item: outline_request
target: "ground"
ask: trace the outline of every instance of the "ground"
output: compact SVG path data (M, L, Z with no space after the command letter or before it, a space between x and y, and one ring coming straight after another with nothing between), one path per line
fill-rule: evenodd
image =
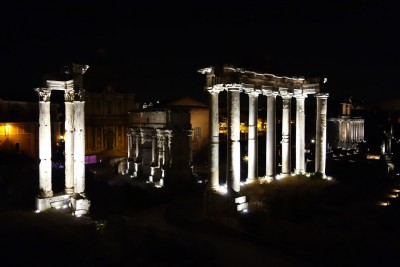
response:
M354 166L352 161L342 162L341 169L353 175L327 188L323 198L315 198L321 205L309 204L319 209L304 216L292 216L302 208L300 199L295 198L287 202L300 207L274 217L258 213L241 214L239 227L231 228L211 221L203 214L203 196L204 184L197 184L183 192L166 189L156 189L126 176L114 175L103 169L104 174L110 175L107 179L87 173L87 192L92 204L89 216L75 218L69 213L57 211L34 214L34 197L37 184L36 164L33 160L22 163L22 158L14 161L2 160L1 185L2 198L0 228L0 266L118 266L259 266L391 266L397 263L399 228L399 200L393 196L399 188L400 178L388 177L371 171L366 165L379 163L367 163ZM362 168L365 172L357 176L354 169ZM389 206L376 205L389 201Z

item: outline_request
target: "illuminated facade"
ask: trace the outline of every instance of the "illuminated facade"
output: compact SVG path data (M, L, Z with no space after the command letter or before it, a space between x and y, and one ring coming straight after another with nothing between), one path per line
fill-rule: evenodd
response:
M353 104L349 102L342 102L339 107L341 107L339 116L335 118L328 118L329 126L329 130L330 136L329 141L333 148L337 148L347 150L357 150L360 144L365 142L364 137L364 118L360 116L356 116L352 115Z
M267 96L267 121L266 144L266 171L265 176L260 178L269 180L292 175L292 169L290 165L291 152L290 148L292 140L290 128L291 101L294 96L296 100L296 134L295 138L296 150L296 165L293 173L300 174L305 173L305 98L314 94L317 101L316 124L315 172L320 173L325 178L327 109L328 94L320 92L321 84L327 80L290 77L281 77L271 74L263 74L227 65L219 69L212 67L202 69L198 71L206 76L206 83L205 90L209 93L210 121L210 134L211 142L210 151L209 188L211 192L218 192L220 188L219 167L219 92L227 91L227 165L226 169L227 195L235 198L233 206L239 211L245 210L247 206L242 196L238 197L240 192L241 171L240 142L240 96L242 92L249 95L249 113L248 154L247 158L249 168L247 180L252 181L259 179L256 169L258 161L257 156L257 131L258 97ZM277 174L276 151L276 100L279 96L282 100L282 131L281 135L282 161L281 173ZM207 208L211 208L215 204L210 204Z
M118 93L109 87L104 91L102 92L85 92L85 124L86 154L100 155L104 151L114 151L116 155L127 157L128 143L127 133L128 115L129 111L137 110L140 104L135 102L135 94Z
M80 216L89 213L90 202L87 198L85 192L85 121L84 92L82 78L88 67L87 65L82 65L72 64L73 80L61 81L47 80L47 87L35 89L39 97L39 193L36 199L36 211L39 212L52 208L58 209L63 208L70 208L74 216ZM50 98L53 91L60 91L64 93L65 107L65 188L64 192L54 194L52 187L52 157L51 142L52 136L51 129Z

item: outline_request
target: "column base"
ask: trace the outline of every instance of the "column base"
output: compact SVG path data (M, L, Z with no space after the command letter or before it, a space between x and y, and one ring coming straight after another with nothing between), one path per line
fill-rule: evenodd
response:
M90 202L85 196L78 194L77 194L71 197L71 205L70 205L73 211L72 210L72 215L79 217L83 215L85 215L89 214Z
M74 188L65 188L65 194L72 195L74 192Z
M303 169L295 169L294 172L294 174L298 175L302 175L306 174L306 171Z
M249 183L253 183L259 180L257 179L259 178L247 178L245 182L246 184Z
M70 195L66 194L60 194L62 195L58 195L50 197L45 198L39 197L36 198L36 212L42 212L51 209L65 209L69 207L70 201Z

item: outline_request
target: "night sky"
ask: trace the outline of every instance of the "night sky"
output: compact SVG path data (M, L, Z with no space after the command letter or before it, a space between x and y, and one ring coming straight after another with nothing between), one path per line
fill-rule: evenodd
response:
M326 88L332 97L352 96L370 101L389 98L400 97L398 78L399 66L398 15L393 1L316 1L311 2L282 0L278 1L197 1L180 3L169 0L162 4L157 1L130 1L129 5L113 1L104 4L99 1L83 4L79 1L55 1L41 2L15 1L1 8L1 68L2 88L0 98L16 100L38 100L33 88L43 86L44 77L55 72L61 72L62 66L73 62L90 65L87 75L86 90L99 91L109 85L120 92L134 92L140 101L165 100L182 96L204 98L206 94L203 90L204 78L196 69L218 64L231 64L251 70L288 76L328 77Z

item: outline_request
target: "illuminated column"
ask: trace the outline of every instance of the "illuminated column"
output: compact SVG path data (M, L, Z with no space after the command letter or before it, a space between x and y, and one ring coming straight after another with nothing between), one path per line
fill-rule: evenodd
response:
M240 190L240 166L241 162L240 157L240 89L236 87L228 87L227 90L227 118L228 122L227 129L228 127L227 158L227 183L228 193L238 193Z
M219 186L219 103L218 99L219 93L223 90L220 88L213 88L208 90L209 94L209 100L210 112L209 110L210 140L209 156L210 172L209 176L210 182L210 189L214 190L218 190Z
M305 116L305 98L308 96L304 94L299 93L301 94L295 94L296 102L296 164L295 173L298 174L305 173L306 169L305 168Z
M51 159L52 155L51 150L51 127L50 106L50 102L51 90L46 88L39 88L35 89L39 96L39 157L40 161L39 166L39 198L53 197L52 184L52 164Z
M291 103L292 93L282 92L281 91L281 96L283 101L282 110L282 142L281 140L282 148L282 166L281 175L284 176L289 176L291 173L291 168L290 164L291 158L290 152L291 154L291 146L290 133L291 127L290 123Z
M157 135L157 145L158 151L157 166L160 171L161 169L161 178L165 177L164 176L164 172L165 156L165 138L164 131L161 129L156 129ZM159 178L158 176L157 178Z
M64 93L65 107L65 193L70 194L74 194L74 98L75 94L74 89L69 89L67 88Z
M362 120L362 124L361 135L361 139L364 140L364 120Z
M152 140L152 161L150 167L150 172L149 181L152 182L154 181L154 178L157 166L158 166L156 155L157 145L157 137L156 133L153 133L153 136L151 136Z
M133 177L137 177L139 174L139 169L141 164L140 155L140 148L141 138L140 129L137 130L133 132L135 147L135 151L134 155L135 155L133 166Z
M130 128L128 128L127 132L128 146L127 163L128 174L129 173L131 173L133 169L133 164L135 159L134 154L134 148L133 143L134 139L133 135L134 133L132 129Z
M266 178L271 178L275 179L276 175L276 97L278 94L277 92L273 92L270 90L263 90L263 94L267 96L267 124L266 147Z
M317 106L316 129L316 141L315 154L316 152L315 161L315 172L318 172L325 176L326 158L326 137L327 115L327 101L329 94L325 93L319 93L316 95L317 101Z
M75 194L84 195L85 189L85 125L84 100L83 91L78 91L74 103L74 165L74 190Z
M167 158L167 163L168 167L171 167L172 163L172 153L171 146L173 134L172 135L172 130L167 130L167 139L168 137L167 146L168 151Z
M253 181L258 178L258 141L257 128L258 106L258 96L261 92L259 90L255 90L252 88L244 88L245 92L248 94L249 100L249 107L248 130L248 174L247 181Z

